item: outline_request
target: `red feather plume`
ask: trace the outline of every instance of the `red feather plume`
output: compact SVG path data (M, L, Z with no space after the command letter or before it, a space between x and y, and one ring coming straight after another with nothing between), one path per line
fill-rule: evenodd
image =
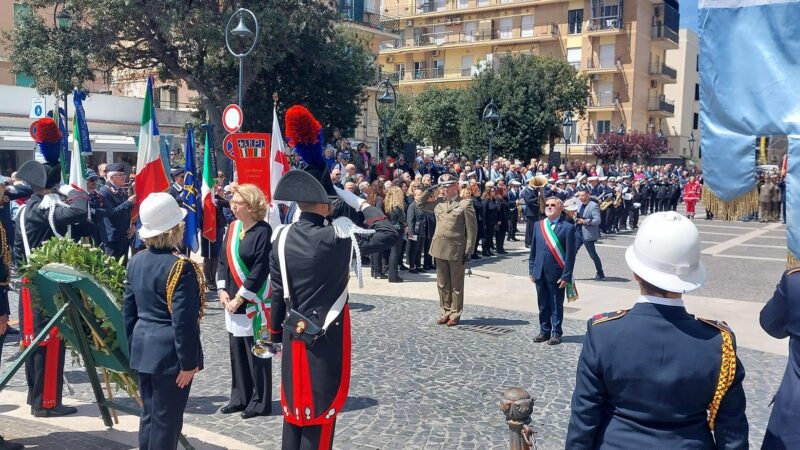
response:
M299 144L316 144L319 139L319 132L323 126L316 120L308 109L299 105L294 105L287 110L285 115L286 131L286 135L289 139L289 145L293 147Z
M58 143L62 137L58 126L52 118L43 118L36 121L31 127L31 134L36 143Z

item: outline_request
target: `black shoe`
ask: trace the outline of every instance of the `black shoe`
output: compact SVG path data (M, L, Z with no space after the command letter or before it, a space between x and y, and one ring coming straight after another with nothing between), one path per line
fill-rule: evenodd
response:
M404 271L408 271L409 269L408 267L404 265L400 265L398 268L399 270Z
M236 406L228 404L219 409L219 413L224 414L230 414L246 410L244 406Z
M482 259L480 258L482 257L477 254L473 254L472 257L472 259Z
M53 417L64 416L73 414L77 413L77 408L61 405L59 405L51 409L41 409L32 411L35 417Z
M594 277L594 281L603 281L605 278L604 274L598 274Z
M496 253L501 254L507 254L508 252L504 250L498 250L498 252Z
M402 283L404 281L403 279L398 277L399 278L393 279L394 278L389 278L389 283Z
M418 268L416 269L417 273L423 274L428 272L426 271L429 269L422 267L424 268Z
M412 268L407 271L411 274L416 274L420 273L417 268Z
M19 443L15 443L7 441L1 436L0 437L0 450L20 450L24 449L24 445Z
M9 335L19 335L20 333L21 332L17 329L9 326L7 329L6 334ZM0 447L1 450L3 448L1 447Z
M537 343L541 343L549 340L551 336L540 333L538 335L534 337L534 342Z
M431 265L432 266L425 266L422 268L426 271L431 270L436 270L436 267Z
M255 411L251 410L246 410L241 413L241 418L243 419L247 419L259 416L260 414Z
M557 345L561 343L561 337L559 336L553 335L548 341L548 345Z
M379 279L388 279L388 275L383 273L379 274L378 274L376 278Z

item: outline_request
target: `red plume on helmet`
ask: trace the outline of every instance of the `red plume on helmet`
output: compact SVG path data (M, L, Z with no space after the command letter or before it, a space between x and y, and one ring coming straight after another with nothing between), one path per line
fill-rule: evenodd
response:
M286 131L286 135L289 139L289 144L302 159L307 164L321 169L325 164L323 146L324 137L321 124L316 120L308 109L299 105L294 105L287 110L285 115Z

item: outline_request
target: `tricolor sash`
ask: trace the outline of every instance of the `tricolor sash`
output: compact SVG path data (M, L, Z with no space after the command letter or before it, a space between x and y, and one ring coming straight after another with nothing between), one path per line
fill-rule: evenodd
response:
M239 249L243 228L242 223L237 220L229 225L226 250L228 262L232 275L237 287L241 289L244 281L249 275L250 271L246 266L240 256ZM270 279L268 277L264 284L256 293L256 298L253 300L247 300L246 307L246 314L248 319L252 319L254 339L260 339L260 334L262 327L268 327L269 323L269 312L271 301Z
M565 267L565 251L564 247L558 238L553 228L554 226L549 218L545 218L540 221L542 234L547 245L551 253L563 271ZM566 290L566 294L568 302L578 301L579 297L574 281L567 282Z

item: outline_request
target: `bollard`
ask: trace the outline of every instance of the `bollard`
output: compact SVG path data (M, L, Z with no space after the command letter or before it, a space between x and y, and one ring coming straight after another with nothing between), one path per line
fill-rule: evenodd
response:
M501 410L506 417L506 422L509 428L510 450L531 450L533 430L528 426L531 422L531 415L534 403L530 395L525 389L518 387L514 387L506 390L503 394L499 404Z

